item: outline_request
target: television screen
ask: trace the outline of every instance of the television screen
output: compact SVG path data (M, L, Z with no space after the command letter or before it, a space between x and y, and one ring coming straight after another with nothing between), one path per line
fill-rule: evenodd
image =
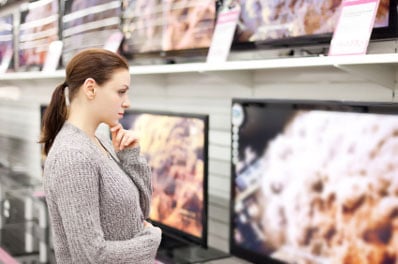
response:
M13 16L12 14L8 14L0 17L0 73L4 73L11 69L12 67L11 62L12 64L14 46L13 41L14 40L13 35L14 34L13 27Z
M150 220L161 227L164 233L180 237L192 242L207 246L207 152L208 116L170 113L128 110L120 122L124 128L134 130L140 138L141 153L145 156L151 168L153 175L152 179L153 189L150 216Z
M304 101L254 100L234 99L232 106L232 147L231 228L230 239L231 253L257 263L353 263L376 264L397 263L398 233L397 225L398 217L398 167L395 161L398 150L398 104L349 103Z
M216 0L186 0L182 1L170 0L152 0L148 1L140 0L129 0L124 7L123 16L123 30L125 37L125 53L144 53L166 51L176 51L208 48L210 45L215 25L216 15Z
M240 0L241 13L235 37L235 43L252 43L276 45L296 45L301 43L306 44L321 42L326 43L330 42L332 34L337 24L338 18L340 13L342 0L326 1L283 0L269 1L252 1ZM397 4L395 0L380 0L372 37L375 38L389 38L396 37L397 33Z
M59 4L58 0L39 0L37 1L32 1L28 3L22 4L20 9L21 17L19 29L19 39L18 43L19 57L18 70L23 71L32 71L41 70L44 64L50 43L59 39L58 25L59 11Z
M103 48L110 37L115 33L120 32L121 1L95 0L64 0L64 15L62 19L63 53L63 63L66 65L69 60L79 51L86 48Z

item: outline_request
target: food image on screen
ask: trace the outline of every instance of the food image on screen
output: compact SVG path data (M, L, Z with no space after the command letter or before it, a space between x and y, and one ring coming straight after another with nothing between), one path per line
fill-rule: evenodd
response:
M142 53L162 50L163 24L164 24L163 7L161 0L127 0L123 7L123 32L125 36L127 49L129 53Z
M2 65L5 59L10 61L12 59L13 49L13 17L10 13L10 15L0 17L0 67L0 71L3 72ZM4 71L6 70L5 68Z
M58 0L40 0L31 2L28 4L22 5L21 10L21 23L19 29L19 69L27 71L34 70L41 70L46 58L50 43L59 39L58 36Z
M216 6L214 0L165 0L166 23L164 35L163 48L165 50L180 50L198 48L205 48L210 46L215 25L216 17Z
M132 53L141 53L161 51L175 51L199 48L208 48L210 45L215 25L216 9L215 0L144 0L130 0L126 2L123 13L123 31L126 38L127 50Z
M286 106L264 107L251 105L243 108L244 121L237 127L239 138L236 143L239 145L234 166L234 187L235 192L233 212L233 242L236 246L252 252L288 263L327 263L396 264L398 259L398 165L396 158L398 151L398 115L309 109L299 109Z
M120 32L120 25L121 5L121 1L93 0L65 0L64 9L64 15L62 19L63 29L62 33L64 46L63 49L63 61L65 65L78 51L87 48L103 48L106 42L111 36L113 33Z
M153 187L153 191L150 218L151 220L196 237L201 237L203 229L204 197L204 167L205 129L203 120L197 118L141 113L129 114L127 112L121 122L126 129L130 129L136 132L140 139L140 144L141 152L146 158L151 168L153 175L152 181Z
M249 42L307 36L333 33L336 26L341 7L342 0L280 0L240 0L241 12L240 21L237 28L236 42ZM389 10L390 0L381 0L379 6L374 26L375 28L388 26L389 20Z

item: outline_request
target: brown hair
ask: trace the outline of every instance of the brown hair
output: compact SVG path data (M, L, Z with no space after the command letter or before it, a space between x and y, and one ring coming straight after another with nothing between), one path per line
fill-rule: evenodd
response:
M70 60L66 67L66 77L64 82L56 87L54 91L50 102L44 114L42 124L41 135L39 143L44 143L44 154L47 155L53 143L56 136L65 122L68 114L65 95L65 88L68 87L68 97L69 101L72 101L74 97L87 78L93 78L98 85L102 85L111 79L114 72L120 69L129 69L127 61L119 55L113 52L103 49L98 49L87 49L79 52Z

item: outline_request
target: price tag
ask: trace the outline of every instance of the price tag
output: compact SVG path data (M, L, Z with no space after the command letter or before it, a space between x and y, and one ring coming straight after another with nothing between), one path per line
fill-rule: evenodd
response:
M334 32L329 51L329 56L338 55L361 55L366 54L376 15L380 0L344 0L342 4L342 9L336 28Z
M237 23L239 18L240 12L240 6L236 5L235 7L221 11L218 16L217 21L213 35L207 58L207 63L214 63L225 62L227 59L233 39Z
M56 71L59 63L60 58L62 53L63 43L63 42L59 40L57 41L52 41L50 44L43 67L42 71L45 72L52 72Z
M123 39L123 34L120 32L115 32L109 37L104 45L104 49L106 49L112 51L116 53L118 50L120 46Z
M10 65L12 59L13 53L13 49L11 47L7 47L3 55L0 66L0 74L2 74L6 73Z

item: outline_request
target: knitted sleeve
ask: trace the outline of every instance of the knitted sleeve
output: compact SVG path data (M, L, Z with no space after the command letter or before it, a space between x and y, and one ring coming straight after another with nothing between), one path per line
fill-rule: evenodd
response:
M105 241L103 232L100 221L99 198L99 178L97 168L90 157L78 151L74 152L69 151L63 153L56 158L63 162L55 162L53 169L54 177L61 180L51 182L49 188L52 200L48 204L50 211L58 211L62 219L62 227L65 231L68 244L73 263L91 263L153 263L161 237L161 230L155 227L146 227L132 239L123 241Z
M149 218L150 204L152 193L152 173L150 168L146 160L140 153L140 147L136 147L134 148L130 148L117 152L118 157L124 170L129 173L129 175L132 179L136 185L139 190L140 196L140 203L143 214L145 218Z

